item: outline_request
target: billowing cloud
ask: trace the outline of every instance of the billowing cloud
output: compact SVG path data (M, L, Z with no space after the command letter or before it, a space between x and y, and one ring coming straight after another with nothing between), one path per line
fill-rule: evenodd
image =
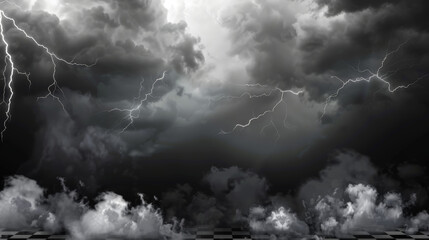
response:
M269 189L265 179L249 171L245 171L237 167L225 168L213 168L203 179L208 185L210 192L199 192L188 185L180 186L173 190L165 193L161 201L168 212L182 215L184 219L190 219L192 224L201 225L207 225L228 221L242 224L246 223L253 231L274 233L279 236L302 236L310 234L345 234L364 229L370 231L384 231L406 226L410 233L426 227L426 212L421 212L416 215L411 210L419 197L416 193L408 195L406 190L403 195L396 190L390 189L377 190L375 186L380 179L388 180L388 176L380 176L380 171L367 157L352 151L338 151L333 157L334 161L330 162L320 173L319 179L311 179L301 186L295 194L280 192L274 194ZM248 183L254 187L255 191L248 189L243 192L239 189L245 189ZM236 198L232 198L235 192L241 192Z
M207 180L213 193L218 196L224 196L231 208L247 213L252 206L258 203L262 203L267 196L268 184L265 179L251 172L247 172L237 167L230 167L232 168L222 169L212 168L210 173L206 175L205 179Z
M350 184L345 191L351 201L345 202L335 197L327 196L318 201L314 209L318 212L318 221L320 221L320 231L327 233L347 233L364 229L368 231L376 231L388 229L395 229L404 225L405 219L403 211L404 205L401 196L396 193L388 193L384 196L382 201L377 202L378 196L377 190L368 185L358 184L354 185Z
M40 226L45 221L54 220L44 211L38 208L44 194L43 189L39 187L35 181L22 177L17 177L15 178L10 178L6 183L6 188L2 190L0 207L2 215L1 222L1 226L4 228L26 228ZM39 217L41 221L39 222Z
M309 229L306 223L298 219L295 213L291 213L291 209L286 209L282 207L275 209L268 214L264 208L260 207L256 207L251 209L249 216L249 225L252 230L258 232L268 232L280 234L282 236L288 235L289 236L301 236L305 235L309 233Z
M90 239L104 237L114 237L134 239L142 237L155 239L162 236L180 238L186 231L186 227L205 226L214 226L225 223L246 225L254 232L267 232L282 238L322 234L347 234L364 229L370 231L385 231L405 226L408 232L414 232L428 228L428 216L426 212L412 210L419 196L418 192L408 196L399 192L377 190L374 183L378 171L366 157L353 152L339 152L336 156L336 161L328 165L320 174L320 179L308 181L297 193L274 192L270 190L266 179L250 171L236 167L224 168L212 168L202 179L202 187L197 185L184 184L162 194L158 207L146 201L143 194L138 194L141 203L133 206L120 195L113 192L105 192L99 195L92 204L77 194L77 190L70 191L65 184L64 179L60 179L62 191L48 195L35 181L22 176L9 177L6 181L6 185L0 193L0 223L3 228L12 229L41 229L54 232L65 231L76 239ZM361 175L368 177L362 184L355 178L344 178L342 174L357 177ZM312 185L313 195L304 193L309 190Z
M201 225L210 225L215 226L223 223L244 222L246 221L244 216L247 216L252 207L265 203L268 199L268 184L265 179L252 172L237 167L223 168L219 168L213 167L203 178L202 183L209 186L209 192L193 189L188 185L179 185L173 190L164 193L161 200L161 204L169 215L183 218L188 220L190 224Z
M26 131L13 132L15 123L8 122L11 133L7 133L10 142L26 139L26 143L33 146L27 150L34 156L21 168L26 172L31 171L33 176L54 180L56 176L50 173L60 165L65 166L57 175L72 179L76 172L87 172L86 177L82 176L77 177L88 185L88 190L94 192L103 177L97 174L103 172L101 165L108 163L115 165L114 161L150 155L162 147L158 142L159 135L184 120L177 110L176 98L181 98L176 92L180 87L178 81L192 72L196 71L205 60L199 45L200 40L187 32L186 22L174 23L168 22L166 18L166 10L160 1L131 1L124 3L116 1L94 1L89 4L81 1L52 2L41 1L20 1L15 4L7 1L0 4L6 15L14 19L17 25L59 57L70 62L96 64L90 67L71 66L63 62L51 59L43 47L39 46L11 25L11 21L3 18L6 40L11 42L10 47L16 67L31 74L31 87L17 85L12 105L11 116L32 115L19 121L20 125L37 126L28 138L20 134ZM166 71L165 80L153 89L152 93L139 109L139 115L130 129L121 136L120 131L131 122L126 112L108 111L115 108L131 109L135 107L137 96L149 92L155 79L160 76ZM58 85L52 85L54 78L58 81ZM6 89L4 99L11 93Z
M162 236L167 236L175 238L180 238L180 233L175 231L180 229L179 222L169 224L165 223L159 209L144 201L141 194L141 204L130 208L128 202L124 200L122 196L109 192L103 193L98 197L94 208L89 207L84 201L78 199L77 193L66 188L61 192L51 195L45 194L45 190L40 187L35 181L21 176L15 176L7 179L5 188L0 193L0 210L1 214L0 221L1 227L4 229L16 230L25 229L43 230L52 232L65 231L74 239L97 239L103 237L119 237L125 239L133 239L140 238L157 239Z
M414 232L416 232L420 230L425 230L429 229L429 214L425 211L418 213L416 217L411 218L409 225L407 230L413 233Z
M300 187L299 195L301 199L308 201L316 199L320 196L323 196L330 193L334 190L337 189L341 190L346 188L348 184L366 183L373 183L377 174L377 170L368 157L359 154L351 151L347 151L341 152L335 155L333 162L320 172L320 177L317 179L311 180Z
M70 230L72 235L79 239L106 237L119 237L135 239L143 237L151 239L159 238L163 234L171 234L171 225L164 225L162 217L157 209L153 208L151 204L146 204L142 198L142 205L129 209L128 207L129 203L124 200L121 196L113 193L105 193L99 197L99 202L95 205L95 209L87 211L81 216L80 220L72 225Z

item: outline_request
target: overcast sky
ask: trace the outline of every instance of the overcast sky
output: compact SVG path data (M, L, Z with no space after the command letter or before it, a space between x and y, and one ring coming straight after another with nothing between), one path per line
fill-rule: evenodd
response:
M298 192L299 187L316 177L340 151L350 151L368 158L381 171L394 176L390 187L400 189L402 183L411 181L422 182L428 156L429 118L429 74L429 26L427 1L387 1L317 0L313 1L253 0L166 0L162 1L138 0L18 0L0 3L5 38L0 53L5 56L5 41L18 71L30 73L31 87L23 75L15 75L10 115L0 150L2 164L1 171L4 177L18 174L34 179L47 189L58 188L57 177L63 177L72 187L81 187L85 194L96 195L109 189L125 196L134 196L138 191L157 196L179 184L199 182L213 167L222 168L236 167L254 172L268 180L271 191ZM18 26L57 56L68 63L51 58L47 51L25 36L6 17L13 18ZM10 88L5 87L0 120L5 121ZM1 86L9 82L10 63L1 61L6 77Z

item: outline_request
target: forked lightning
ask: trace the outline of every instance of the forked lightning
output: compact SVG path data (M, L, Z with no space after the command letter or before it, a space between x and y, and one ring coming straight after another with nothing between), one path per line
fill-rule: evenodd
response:
M412 82L408 84L404 85L399 85L394 88L388 80L388 78L397 72L398 72L398 69L392 72L384 73L383 75L382 71L385 66L386 61L388 60L389 56L395 54L400 50L402 46L408 42L403 42L405 43L400 44L397 48L392 51L386 53L381 62L375 73L369 69L364 69L362 70L359 68L356 70L360 73L367 73L370 75L367 77L359 77L345 81L340 78L336 76L331 76L341 82L341 86L332 94L327 97L325 103L321 117L322 120L326 113L327 107L332 99L337 97L340 93L347 85L356 83L363 82L379 81L385 85L390 93L393 93L400 89L404 89L409 87L413 85L420 80L429 75L427 74L423 75Z
M48 54L53 65L52 82L47 89L47 94L37 98L40 99L51 97L59 102L59 103L65 112L65 107L61 100L56 94L59 92L63 94L63 92L56 79L57 62L61 62L73 66L89 67L93 66L97 63L97 59L94 64L84 64L66 60L58 56L54 53L46 46L40 43L32 36L27 33L23 28L19 27L14 19L6 15L4 11L0 9L0 33L1 41L4 46L5 57L4 59L5 65L3 71L3 75L4 85L1 105L6 104L5 117L1 133L0 133L2 142L3 140L5 131L7 130L7 122L12 118L11 112L14 96L14 84L15 74L24 75L31 86L30 74L18 69L15 63L14 57L11 53L9 47L9 41L5 35L5 30L4 25L5 21L9 21L13 27L34 43L38 47L42 48L46 54ZM7 98L7 92L9 95Z
M149 92L144 94L144 96L142 96L143 87L144 79L140 82L140 87L138 95L139 96L134 99L139 102L136 106L129 108L121 109L123 108L114 108L108 111L111 112L117 111L122 112L126 112L127 114L128 122L124 128L120 131L122 133L128 129L134 122L134 119L139 118L140 116L141 109L143 105L149 98L150 97L154 97L153 95L155 88L157 84L165 79L166 73L164 70L161 77L157 78L152 84Z

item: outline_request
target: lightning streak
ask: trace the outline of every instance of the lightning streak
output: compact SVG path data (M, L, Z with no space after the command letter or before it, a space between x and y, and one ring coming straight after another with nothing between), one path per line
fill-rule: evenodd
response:
M298 95L304 92L303 90L296 91L288 89L289 90L284 90L278 87L274 87L276 88L269 89L268 93L262 94L252 94L248 92L245 93L240 96L241 97L245 96L249 96L249 98L258 98L270 96L274 93L278 93L279 97L278 101L274 104L272 108L268 109L256 116L251 118L245 122L243 123L237 123L230 131L226 131L222 130L218 133L223 135L232 133L236 130L240 128L246 128L250 126L255 121L262 118L267 115L274 113L281 103L286 103L285 99L285 95L288 94ZM247 84L244 86L251 87L268 88L267 86L259 84ZM277 132L278 134L277 128L272 120L271 123ZM228 97L231 98L238 98L236 97ZM265 127L263 129L267 127L265 125Z
M428 76L428 74L421 76L411 83L394 87L388 80L388 78L397 73L399 69L387 72L383 71L389 58L400 50L407 42L404 42L395 49L391 51L387 51L380 63L375 73L369 69L355 69L360 73L365 73L370 75L366 77L358 77L353 79L349 79L346 81L336 76L331 76L341 82L341 86L338 87L335 92L326 98L321 119L325 116L327 108L332 99L336 98L347 85L360 82L364 82L379 81L385 85L390 93L393 93L400 89L405 89L413 85L420 80ZM258 115L251 118L243 123L238 123L229 131L221 130L219 134L229 134L240 128L246 128L252 125L252 123L270 114L274 113L281 103L286 103L284 100L287 93L295 95L298 95L304 91L283 90L277 87L273 88L259 84L245 84L246 87L258 88L266 90L266 92L259 94L253 94L250 92L245 92L238 96L222 96L213 101L218 101L226 99L237 99L245 97L252 98L258 98L269 97L275 94L279 94L279 98L272 107L266 110ZM266 128L272 126L276 132L278 141L279 136L279 132L277 127L273 120L272 120L261 129L261 134L263 134ZM288 113L286 109L285 117L282 124L287 127L286 119Z
M280 138L280 134L276 125L272 119L270 122L263 127L262 128L260 132L261 135L265 135L265 131L268 127L272 126L275 131L276 135L276 141L275 139L276 143L279 139Z
M145 102L150 98L148 97L154 97L153 95L155 88L157 84L158 83L164 80L166 75L166 71L164 71L161 77L157 78L152 84L149 92L144 94L142 98L142 94L144 79L140 82L140 86L139 93L138 97L134 98L140 102L135 106L127 109L115 108L112 109L108 111L111 112L117 111L121 112L125 112L128 113L126 117L129 121L127 125L122 129L120 133L122 133L127 130L129 126L130 126L134 123L134 119L139 118L141 112L141 108Z
M34 43L38 47L42 48L49 56L53 65L52 82L47 88L48 92L45 96L39 97L36 99L45 99L49 97L59 102L65 112L64 105L56 94L58 92L64 94L56 79L56 72L57 62L61 62L70 66L91 67L97 63L98 59L92 64L77 63L73 61L68 61L52 52L48 47L40 43L32 36L28 34L25 30L18 26L15 20L7 15L3 10L0 10L0 33L1 41L5 47L4 48L5 56L4 60L5 62L5 66L3 70L3 79L4 83L2 100L0 105L5 104L6 106L5 115L5 119L3 122L3 127L1 133L0 132L2 142L3 140L5 131L7 130L7 123L12 118L11 111L14 95L14 89L13 87L15 74L20 75L24 75L29 83L29 87L31 87L30 73L27 73L18 69L15 64L14 59L9 49L9 43L4 32L4 21L9 21L13 27ZM16 5L7 1L2 1L1 3L8 3L14 5ZM9 92L9 96L6 97L7 92Z
M7 81L8 81L7 85L10 91L9 99L6 100L6 118L3 124L3 129L0 134L1 134L1 139L3 142L3 135L7 128L7 122L11 117L10 111L11 107L11 103L14 95L14 93L12 85L13 81L14 73L16 70L12 57L12 56L9 51L9 45L5 38L3 24L2 25L4 15L3 11L1 11L0 18L0 33L2 42L5 44L5 51L6 57L5 55L6 68L9 64L10 66L10 72L8 77L9 81L5 77L5 85ZM6 71L3 71L4 78L5 76Z
M408 42L403 42L405 43L400 44L397 48L392 51L386 53L381 62L375 73L369 69L365 69L361 70L359 66L357 70L360 73L368 73L370 77L358 77L353 79L349 79L346 81L336 76L331 76L331 78L335 78L341 82L341 86L332 94L327 97L325 103L321 117L322 120L326 113L327 107L332 99L337 97L340 93L347 85L360 82L370 82L374 80L379 81L385 85L390 93L393 93L400 89L405 89L413 85L420 80L428 76L428 73L418 78L414 81L410 83L405 85L400 85L394 88L388 80L388 78L400 70L398 69L394 70L396 71L385 73L383 75L382 71L388 58L399 51L403 45L404 45Z
M245 92L243 93L239 96L232 96L224 95L220 96L215 99L210 99L210 103L217 102L224 100L229 100L240 99L244 97L248 97L249 99L256 98L268 97L272 95L275 90L271 89L266 93L256 94L249 93L251 92ZM244 86L251 87L259 87L264 88L267 87L259 84L247 84Z

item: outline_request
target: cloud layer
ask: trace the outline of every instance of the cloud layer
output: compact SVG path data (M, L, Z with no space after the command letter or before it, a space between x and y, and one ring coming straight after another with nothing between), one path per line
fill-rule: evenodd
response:
M77 191L71 191L65 186L64 179L59 179L63 190L49 195L35 181L22 176L9 177L6 181L6 185L0 193L0 224L3 229L41 229L49 231L65 231L75 239L95 239L105 237L116 237L130 239L143 238L156 239L162 237L180 238L187 232L185 227L206 226L213 226L226 223L245 226L256 232L267 232L282 238L294 236L346 234L361 230L372 231L385 231L405 226L410 233L429 228L428 215L425 211L413 213L411 209L419 197L416 193L408 196L392 191L380 192L373 185L378 171L367 158L352 152L344 152L336 155L336 161L321 172L319 179L310 181L302 186L297 194L271 191L266 180L254 173L236 167L226 168L214 168L202 178L208 189L194 189L189 185L181 185L170 191L165 192L158 203L159 207L145 201L143 195L139 193L140 203L133 206L120 195L110 192L101 193L93 202L78 196ZM368 177L366 184L342 177L343 171L350 175L363 174ZM350 167L351 160L359 167Z

